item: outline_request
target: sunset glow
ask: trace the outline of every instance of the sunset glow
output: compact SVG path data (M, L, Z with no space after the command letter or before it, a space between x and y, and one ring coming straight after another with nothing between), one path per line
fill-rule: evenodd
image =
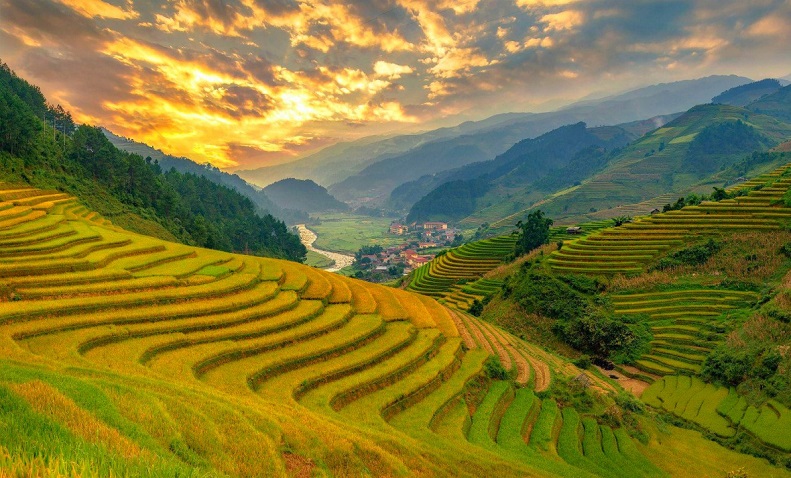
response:
M286 161L332 142L386 132L424 129L508 111L531 111L548 101L561 102L645 84L716 74L740 74L757 79L791 73L787 48L791 26L791 0L747 2L703 0L688 2L593 2L521 0L467 1L406 0L350 1L182 0L162 3L125 0L0 0L0 59L36 84L53 100L69 106L77 120L101 125L174 154L232 169L254 167Z

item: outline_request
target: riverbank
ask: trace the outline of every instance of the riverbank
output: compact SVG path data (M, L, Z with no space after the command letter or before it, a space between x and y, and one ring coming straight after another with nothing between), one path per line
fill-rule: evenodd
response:
M296 225L302 244L310 251L312 251L322 255L335 262L334 265L323 269L330 272L336 272L343 268L351 265L354 261L354 257L350 255L347 255L315 248L312 244L317 240L317 235L303 224Z

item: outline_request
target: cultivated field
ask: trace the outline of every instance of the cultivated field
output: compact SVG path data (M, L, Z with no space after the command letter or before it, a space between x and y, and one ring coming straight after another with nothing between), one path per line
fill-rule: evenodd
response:
M785 208L778 204L791 185L790 166L784 166L772 172L741 184L736 189L750 190L747 195L715 202L705 201L697 206L687 206L680 210L639 218L620 227L606 229L575 241L570 241L560 250L554 253L548 261L554 271L560 273L609 274L633 274L645 271L647 266L662 254L680 247L693 238L697 240L723 233L736 231L777 230L791 219L791 208Z
M622 428L614 428L547 395L555 379L571 380L582 372L564 360L460 311L442 305L430 297L349 279L295 263L194 248L125 232L60 193L6 186L0 192L0 438L0 471L14 475L225 476L395 475L502 476L663 476L662 465L644 455L653 448L639 443ZM512 245L510 237L463 247L450 254L437 270L474 278ZM483 370L495 355L509 379L489 380ZM602 396L615 390L609 381L589 372L590 387ZM469 284L470 295L497 288L492 280ZM481 393L469 393L475 383Z

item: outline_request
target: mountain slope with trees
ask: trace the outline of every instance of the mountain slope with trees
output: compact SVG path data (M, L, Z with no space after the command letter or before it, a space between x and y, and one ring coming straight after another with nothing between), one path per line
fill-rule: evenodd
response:
M289 224L295 224L305 222L308 218L306 214L295 209L281 208L272 201L261 190L257 189L235 174L227 173L209 164L199 164L187 158L168 155L159 150L142 143L116 135L105 128L101 129L114 146L121 150L147 158L153 158L164 172L173 169L182 173L188 173L204 177L217 184L223 185L233 189L250 199L264 215L268 213Z
M4 63L0 69L0 96L4 104L0 111L0 177L7 182L29 184L38 187L62 190L75 195L88 206L120 225L135 231L196 245L230 251L240 251L301 261L307 252L298 237L288 231L284 223L270 215L262 213L251 201L234 190L194 174L165 171L153 161L147 161L138 155L126 153L114 147L99 128L83 125L75 127L67 114L59 113L61 109L49 106L38 88L15 75ZM55 130L48 125L51 114L55 115Z
M267 186L263 191L275 204L284 209L293 209L310 213L330 211L345 211L349 209L348 205L339 201L328 193L326 189L310 180L302 180L291 178L287 178Z
M757 100L766 95L773 94L783 87L777 79L765 79L763 80L732 88L718 95L712 99L712 103L719 104L725 104L743 107Z
M562 186L565 181L569 185L602 167L610 150L626 145L633 137L624 129L617 127L588 128L583 122L555 129L535 139L523 140L493 160L469 165L448 173L450 181L438 187L413 205L407 218L408 222L435 219L455 221L467 216L480 207L477 200L488 193L487 201L506 201L514 189L522 189L537 181L543 180L548 185Z

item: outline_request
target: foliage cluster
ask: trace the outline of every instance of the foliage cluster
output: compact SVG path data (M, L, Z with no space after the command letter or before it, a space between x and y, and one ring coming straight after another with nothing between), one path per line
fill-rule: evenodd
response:
M730 192L722 188L713 187L714 191L708 195L700 195L692 193L685 197L681 197L673 204L668 203L663 206L663 212L679 210L686 206L694 206L699 204L704 201L720 201L726 199L730 199L746 195L748 192L742 189Z
M557 336L578 350L599 358L611 359L620 362L631 362L647 351L647 345L651 339L651 335L642 317L614 317L603 307L597 304L595 298L606 286L596 278L579 275L554 275L544 270L538 265L526 263L519 272L509 277L503 287L503 295L518 303L525 312L551 318L556 320L553 329Z
M736 387L742 392L758 400L773 398L787 406L791 406L791 337L791 326L786 315L785 321L771 317L764 313L757 313L738 330L732 332L725 343L717 347L705 360L702 367L701 374L705 379ZM765 307L763 312L770 308Z
M550 230L554 220L547 218L541 210L530 212L525 222L520 221L516 224L518 237L515 246L514 255L518 257L548 243Z
M608 358L621 363L631 363L643 354L648 352L648 345L652 337L648 328L643 321L630 323L622 318L614 318L605 314L595 313L573 319L564 323L559 323L557 327L559 333L565 341L577 349L591 354L597 357Z
M487 377L493 380L506 380L509 378L508 371L504 367L496 354L490 357L484 364L484 371Z
M704 243L688 247L672 253L665 257L659 260L655 267L658 270L664 270L669 268L687 265L690 266L696 266L704 264L711 257L722 249L722 243L710 238Z

